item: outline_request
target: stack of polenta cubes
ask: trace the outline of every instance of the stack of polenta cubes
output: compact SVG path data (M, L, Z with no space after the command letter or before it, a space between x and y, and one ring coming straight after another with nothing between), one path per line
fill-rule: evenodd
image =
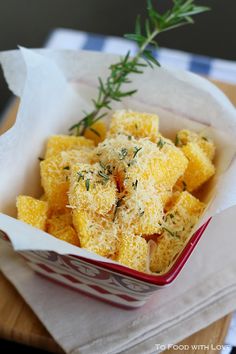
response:
M41 180L44 193L40 200L25 196L17 196L18 219L47 232L60 239L119 262L124 265L142 272L162 273L166 271L183 248L205 207L194 195L215 173L215 168L212 162L215 154L215 146L211 139L188 130L178 131L175 143L162 136L159 131L159 120L158 115L121 110L113 113L110 128L107 132L104 123L99 121L92 126L92 130L87 129L83 137L60 135L49 137L44 160L40 162Z

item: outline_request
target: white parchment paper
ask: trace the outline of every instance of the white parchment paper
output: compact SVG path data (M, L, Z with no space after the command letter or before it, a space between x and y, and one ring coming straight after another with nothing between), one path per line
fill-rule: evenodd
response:
M21 47L20 50L0 53L0 59L8 85L13 92L21 97L21 101L15 125L0 138L0 168L1 172L0 189L0 228L8 234L16 250L31 249L51 250L61 253L70 253L82 255L88 258L108 260L66 243L20 222L8 216L15 216L15 202L17 194L25 194L37 197L42 193L40 189L39 166L38 157L43 156L45 143L48 137L53 134L67 133L69 127L83 116L83 111L91 109L91 98L97 94L97 76L106 77L109 65L117 60L117 56L92 52L55 51L51 50L29 50ZM209 186L205 199L209 204L209 208L199 224L203 223L207 218L236 205L236 161L235 157L236 127L236 111L226 97L213 85L207 81L192 74L180 71L171 71L164 68L154 69L146 68L144 75L133 75L129 89L138 88L138 92L133 98L127 98L121 103L114 104L114 109L121 108L128 108L139 111L156 112L160 117L160 130L166 136L173 138L179 129L188 128L198 131L204 130L206 134L212 136L217 146L217 156L215 162L217 170L216 176Z

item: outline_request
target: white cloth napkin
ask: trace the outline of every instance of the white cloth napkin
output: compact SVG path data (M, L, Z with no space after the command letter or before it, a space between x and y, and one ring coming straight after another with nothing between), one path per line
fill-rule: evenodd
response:
M232 224L236 209L232 208L213 219L200 243L179 277L172 285L156 293L145 306L137 310L123 310L93 299L69 289L54 284L33 273L22 259L14 254L5 244L1 243L0 252L0 267L4 274L15 286L60 346L68 353L92 354L135 353L157 353L157 345L175 343L208 325L236 308L236 261L235 254L231 251L236 249L236 237Z

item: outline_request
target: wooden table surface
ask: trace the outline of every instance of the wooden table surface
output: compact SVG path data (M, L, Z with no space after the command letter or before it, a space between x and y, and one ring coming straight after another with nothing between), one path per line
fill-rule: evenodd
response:
M5 277L0 272L0 338L25 344L30 346L48 350L52 352L59 353L63 352L50 335L18 293ZM181 344L189 345L198 344L212 345L215 346L224 343L224 339L227 332L231 316L232 315L228 315L217 321L206 328L194 334L181 342ZM7 117L3 121L0 127L0 135L5 131L14 123L18 105L16 102L7 113ZM217 82L217 84L227 95L236 106L236 86L226 84ZM212 349L206 350L203 349L196 352L200 354L214 354L218 352ZM165 351L169 354L178 353L178 350L171 350ZM193 354L196 350L188 350L188 354Z

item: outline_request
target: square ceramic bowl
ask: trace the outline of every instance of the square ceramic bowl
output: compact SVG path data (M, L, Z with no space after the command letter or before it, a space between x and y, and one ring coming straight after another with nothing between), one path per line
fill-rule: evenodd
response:
M182 251L177 257L169 270L165 274L159 275L151 275L134 270L121 265L93 260L69 254L67 255L62 255L52 251L39 251L35 250L18 252L27 262L30 267L39 274L44 276L50 280L97 298L108 303L130 309L139 307L145 304L153 293L173 282L176 278L185 264L204 232L211 219L201 226L192 236ZM10 243L10 238L5 232L0 230L0 238Z
M78 117L78 112L87 109L88 100L97 85L97 74L106 75L106 69L116 60L116 56L93 52L60 51L50 52L42 50L39 52L21 48L21 51L5 53L2 58L5 66L5 74L10 88L19 95L22 87L21 108L18 113L17 122L8 135L3 136L1 156L2 165L0 189L1 203L7 212L8 205L13 205L15 196L20 194L39 195L39 175L36 166L36 156L41 156L42 147L45 140L53 132L65 131ZM221 174L217 203L211 205L211 216L219 209L234 205L235 184L228 181L235 181L235 166L232 162L236 150L232 142L236 134L235 121L236 117L234 108L222 93L206 80L186 72L161 68L155 71L149 69L140 77L132 77L132 83L139 89L134 100L126 100L124 105L119 105L119 109L129 107L133 110L154 112L161 117L161 130L165 136L170 136L183 128L197 131L210 127L214 138L217 143L218 152L216 168ZM34 244L41 235L28 239L27 250L20 252L34 271L50 279L108 302L128 308L136 308L143 305L153 293L172 283L176 278L203 234L209 220L193 234L193 235L165 274L157 275L141 273L116 263L109 263L105 259L96 261L88 258L72 255L69 250L67 255L49 251L39 251ZM19 235L18 240L26 235L20 233L20 222L14 219L14 226L10 229L11 222L1 224L2 236L7 241ZM28 229L27 238L37 231ZM32 129L37 132L34 136L34 144L32 144ZM216 183L212 183L212 193L214 190ZM16 179L15 170L20 172ZM15 64L7 66L8 61ZM231 132L233 138L227 136ZM157 89L157 83L161 83ZM224 171L228 172L223 176Z

